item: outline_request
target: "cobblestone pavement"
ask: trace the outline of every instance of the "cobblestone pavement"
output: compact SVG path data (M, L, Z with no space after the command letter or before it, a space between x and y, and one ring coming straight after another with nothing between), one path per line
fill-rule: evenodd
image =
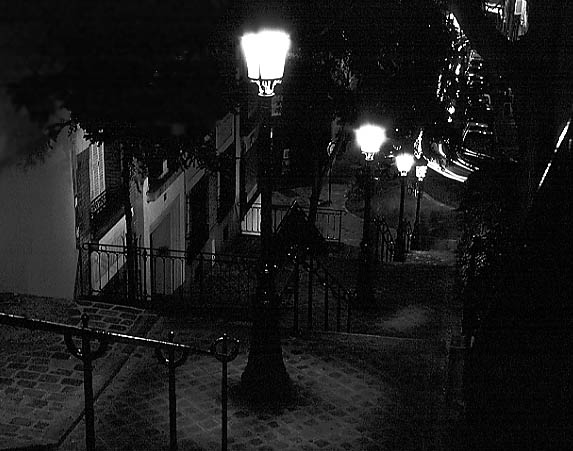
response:
M207 349L212 340L225 332L242 340L241 354L229 365L229 450L313 449L334 450L406 450L445 449L443 400L446 360L445 340L416 340L363 335L323 334L284 340L283 351L285 364L297 391L293 402L278 411L257 411L246 405L238 395L239 380L247 361L249 326L243 323L207 323L199 320L159 318L142 310L106 304L80 301L69 305L59 321L78 326L82 312L90 315L90 326L136 335L165 339L170 330L175 330L175 341ZM37 332L26 338L28 346L3 349L0 358L0 449L57 444L64 439L59 450L85 449L85 426L81 417L84 408L82 364L68 353L61 336ZM168 450L169 439L167 369L159 363L151 350L116 344L94 366L94 393L99 396L95 405L97 450ZM178 443L181 450L202 450L221 449L221 364L212 358L193 356L177 370L178 420ZM362 220L348 212L343 223L343 240L351 250L360 241ZM343 207L345 186L333 185L333 208ZM431 322L444 320L430 315Z
M41 331L31 332L23 329L15 334L22 340L10 349L3 349L0 357L0 449L6 449L56 444L82 413L84 407L82 363L69 353L61 336ZM70 301L58 321L73 325L81 325L80 317L85 312L92 319L88 325L109 331L139 334L144 333L157 318L143 310L117 305L80 301L76 303ZM94 361L93 382L94 395L99 393L127 359L132 348L125 345L115 344L109 348L105 358Z
M277 411L257 411L247 407L235 393L247 360L246 345L236 360L229 365L229 450L399 450L442 449L440 428L443 381L444 350L434 342L418 340L401 340L369 336L327 334L311 338L285 340L283 348L284 360L297 394L292 403ZM167 371L147 350L136 349L109 387L95 404L97 450L168 450L169 438ZM221 448L221 364L212 358L194 356L177 370L178 442L180 450L212 450ZM216 334L214 329L201 331L161 320L149 334L159 339L175 326L176 341L188 343L208 343ZM85 438L84 424L80 423L62 445L61 450L82 449Z

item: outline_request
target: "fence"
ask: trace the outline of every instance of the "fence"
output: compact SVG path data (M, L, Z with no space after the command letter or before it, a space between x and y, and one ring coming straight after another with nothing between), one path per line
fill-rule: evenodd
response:
M249 307L251 298L256 292L256 259L222 254L200 253L191 261L185 252L166 249L154 249L137 247L133 250L136 278L136 299L145 305L152 305L159 308L175 306L184 309L224 309L229 312L240 310L245 314ZM110 299L117 303L127 300L127 249L121 246L86 243L80 251L88 253L88 258L79 260L88 262L88 268L80 268L79 273L80 277L78 294L83 297L92 297L97 296Z
M393 259L395 244L391 230L383 217L378 217L373 219L376 233L374 243L375 243L374 250L376 260L382 262L388 263L393 261Z
M22 316L0 313L0 323L14 327L20 327L32 330L40 330L63 335L68 351L75 357L81 360L83 364L86 437L86 451L95 451L94 402L92 380L92 362L104 355L111 343L122 343L135 346L153 347L159 362L167 366L169 382L169 411L170 451L177 450L176 394L175 385L175 369L184 364L190 354L209 356L214 357L222 363L221 390L221 404L222 416L221 437L222 449L227 450L227 364L238 356L239 342L225 335L214 341L208 350L200 349L173 342L174 334L170 332L168 341L156 340L110 332L88 327L89 318L86 314L82 315L82 327L28 318ZM81 338L81 345L79 349L74 342L73 337ZM92 349L92 341L98 341L97 349ZM176 352L181 354L176 358Z
M316 222L316 226L326 240L332 242L341 243L342 231L342 217L345 211L337 209L318 208ZM243 234L250 235L260 235L260 212L261 208L260 204L253 204L246 214L241 224L241 230ZM273 232L276 232L282 220L292 206L282 205L272 205ZM308 214L308 208L303 210Z

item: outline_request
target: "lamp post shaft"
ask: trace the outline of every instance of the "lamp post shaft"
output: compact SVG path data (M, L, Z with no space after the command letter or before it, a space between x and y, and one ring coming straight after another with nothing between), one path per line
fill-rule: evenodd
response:
M401 190L400 200L399 219L397 234L397 248L395 254L394 260L401 262L405 260L405 237L404 214L405 193L406 183L406 176L400 176Z
M414 227L414 235L412 243L412 247L417 250L420 250L421 246L420 225L420 214L421 200L423 192L423 180L418 180L418 186L417 199L415 220Z
M262 117L263 134L266 146L259 155L260 171L259 181L261 196L261 216L260 220L261 246L261 260L263 268L262 275L266 274L270 277L265 277L265 285L268 285L269 294L273 291L272 265L273 267L272 237L273 233L272 226L272 168L271 161L273 154L273 129L270 121L271 97L259 97L260 101Z
M361 280L359 282L359 287L362 292L360 297L364 305L369 305L373 301L373 297L370 273L373 261L373 250L371 232L371 208L372 186L372 174L370 162L366 161L365 167L364 190L365 198L364 203L363 226L363 232L361 244L362 256Z
M283 361L279 323L278 300L274 284L274 265L272 211L272 127L270 123L270 115L271 97L259 97L260 101L262 130L259 139L259 184L261 195L260 249L261 255L257 291L253 312L253 319L251 331L251 340L247 365L241 377L242 384L251 395L269 399L285 397L290 389L290 380Z

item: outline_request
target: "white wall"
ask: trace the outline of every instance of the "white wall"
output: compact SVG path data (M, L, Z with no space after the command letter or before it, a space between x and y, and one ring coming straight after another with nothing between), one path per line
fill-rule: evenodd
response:
M179 212L178 229L177 233L173 233L176 229L175 225L171 227L171 249L185 251L185 178L182 171L178 176L155 200L149 201L147 196L148 188L148 179L145 179L143 186L143 243L144 247L149 247L150 243L150 235L161 221L166 213L170 210L174 202L179 202Z
M71 141L64 130L45 162L24 170L14 165L0 169L0 291L4 291L52 297L72 298L73 294L77 261L77 253L75 243L75 221L72 173ZM5 154L12 153L18 144L17 135L8 136L3 122L0 126L0 146L12 147L4 150Z

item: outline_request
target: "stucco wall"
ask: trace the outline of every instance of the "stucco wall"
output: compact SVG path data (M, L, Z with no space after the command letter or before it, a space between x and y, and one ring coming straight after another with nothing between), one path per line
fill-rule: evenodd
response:
M14 292L52 297L72 298L73 293L77 260L75 241L75 220L72 178L72 141L66 132L61 133L58 141L46 155L46 160L26 169L14 164L15 156L26 151L38 142L40 130L29 121L25 111L15 111L4 94L0 92L0 156L4 157L4 165L0 165L0 291Z

